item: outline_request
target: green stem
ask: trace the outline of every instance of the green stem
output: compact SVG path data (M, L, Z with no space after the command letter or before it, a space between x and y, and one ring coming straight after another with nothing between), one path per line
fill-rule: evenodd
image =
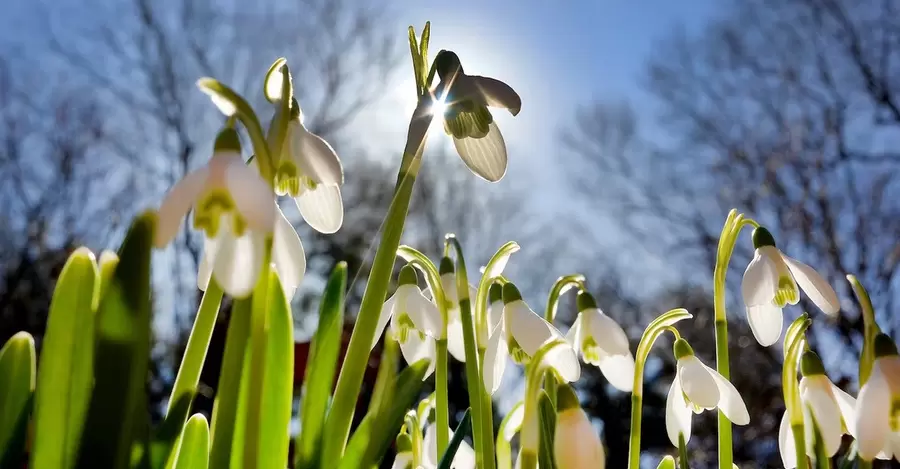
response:
M866 383L869 377L874 359L874 340L880 329L875 319L874 309L869 296L866 290L854 275L847 275L847 279L859 303L864 323L864 339L859 364L859 384L860 388Z
M267 243L262 272L253 293L252 302L250 340L250 380L248 393L246 421L246 430L244 439L243 466L248 469L255 469L259 458L258 449L261 429L263 385L264 383L269 321L269 274L272 244L270 239Z
M233 441L234 432L238 418L238 403L241 377L246 347L249 337L251 305L252 299L236 300L233 304L228 327L218 388L215 399L213 410L211 429L210 467L228 469L231 459L231 448L233 443L240 444Z
M808 316L805 312L790 325L784 339L784 361L782 373L782 385L787 414L795 440L795 448L798 467L806 460L806 443L803 425L804 425L797 375L800 354L804 348L805 342L804 334L810 323Z
M662 333L672 328L674 324L684 319L693 317L687 310L679 308L671 310L661 315L649 324L643 333L637 349L635 360L635 367L632 396L631 427L629 442L629 469L640 469L640 462L641 421L642 415L643 369L655 342Z
M437 454L442 455L446 449L449 442L449 406L447 380L448 380L448 350L447 339L443 338L435 341L436 358L435 379L436 409L437 445Z
M349 433L352 418L360 390L379 316L389 285L395 257L403 230L419 165L415 163L418 158L404 154L397 186L387 214L380 243L376 251L366 287L335 390L333 401L326 423L322 460L337 462L342 457Z
M495 451L493 433L493 405L491 393L480 385L482 400L481 415L481 431L483 446L483 452L485 455L485 466L490 469L495 468ZM479 363L484 364L485 348L479 348L478 353Z
M584 285L585 277L580 274L571 274L565 276L559 277L553 285L550 292L545 310L545 318L550 324L554 323L556 314L558 309L559 298L567 291L576 286L585 289ZM551 402L556 406L556 395L558 384L557 380L553 372L546 372L544 379L544 390L546 391Z
M522 455L521 462L521 469L536 469L540 438L538 414L539 394L541 387L541 377L545 370L543 363L546 356L553 348L567 344L564 340L556 339L545 343L530 359L526 369L526 387L524 401L524 416L520 439L520 443Z
M207 288L202 298L173 387L168 404L167 415L172 412L176 402L184 395L191 395L192 400L197 387L216 321L223 294L222 289L214 279L210 278ZM187 407L183 416L178 416L181 427L187 421L188 411Z
M690 469L689 464L688 456L686 446L686 442L683 434L679 434L679 446L678 444L679 452L679 463L680 469Z
M496 440L496 449L497 469L512 469L512 464L511 447L510 443L512 436L507 440L507 433L513 435L519 431L518 427L508 431L507 429L511 423L511 417L523 406L523 402L519 400L501 422Z
M716 350L716 362L717 370L726 380L730 378L730 370L725 296L726 276L732 254L739 234L742 228L746 226L759 226L753 219L746 219L735 210L731 210L723 227L718 246L717 259L714 271L714 307ZM718 446L719 450L718 459L720 469L731 469L733 464L732 427L730 421L720 409L718 413Z

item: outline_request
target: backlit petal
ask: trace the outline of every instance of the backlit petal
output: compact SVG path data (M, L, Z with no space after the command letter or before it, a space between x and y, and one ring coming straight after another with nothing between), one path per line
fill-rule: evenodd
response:
M779 432L778 436L779 442L779 450L783 464L786 469L792 469L796 467L796 445L790 425L787 412L785 412L782 417L779 427Z
M208 170L205 166L189 173L172 187L162 202L158 211L157 223L154 236L154 245L158 248L165 247L176 235L181 225L182 220L203 191L207 182Z
M410 331L406 341L399 342L400 349L405 360L408 364L412 364L422 359L429 359L429 366L426 373L423 377L423 381L427 379L435 369L436 359L436 354L435 343L432 338L417 331ZM392 327L394 321L392 318Z
M506 304L504 308L506 320L506 326L512 336L518 343L524 352L529 356L533 356L542 345L553 338L555 329L545 320L529 308L523 301L519 300Z
M606 354L615 355L631 356L631 354L628 337L622 327L614 320L598 309L588 309L581 313L585 316L585 326L587 326L588 332L594 339L598 345Z
M520 429L524 420L524 406L522 402L519 402L510 412L507 417L507 422L503 436L504 440L511 441L515 435Z
M272 259L286 293L290 290L291 294L299 286L305 274L306 264L305 254L301 240L296 231L276 204L277 214L272 249Z
M582 313L579 312L575 320L565 336L566 341L576 349L576 351L580 351L582 336L581 332L583 325Z
M856 399L832 383L832 391L838 406L845 426L848 433L855 437L855 424L854 426L856 411Z
M447 337L447 342L448 350L453 357L457 360L464 363L466 360L464 340L463 326L457 314L456 318L451 318L451 320L448 324Z
M492 107L503 108L508 109L513 116L517 115L520 112L522 103L520 97L510 86L503 82L492 78L474 75L462 75L457 78L453 86L453 91L454 95L472 99L479 103Z
M413 454L410 452L403 452L397 454L393 463L390 469L416 469L413 465Z
M488 341L484 359L483 370L483 380L485 388L492 394L500 387L508 356L508 348L501 318L501 323L494 327Z
M469 137L461 139L452 138L457 151L467 167L477 175L491 182L497 182L505 175L507 167L507 151L505 143L496 122L491 122L487 135L481 138L473 138Z
M605 467L605 454L600 438L584 411L578 407L563 410L558 414L554 442L554 457L559 468L594 468L601 469Z
M416 328L434 338L438 337L441 332L443 320L436 306L430 300L426 299L417 286L413 285L407 285L410 289L406 296L408 313Z
M691 428L692 410L685 401L683 392L680 382L680 378L677 374L669 390L666 400L666 426L667 434L672 444L677 447L679 443L679 434L683 434L686 443L690 440L691 434Z
M421 100L418 104L410 120L406 146L404 152L411 156L418 156L420 157L425 145L426 137L434 116L432 112L432 106L430 101L426 98Z
M635 368L635 360L630 354L628 355L612 355L601 358L599 362L599 368L610 384L620 391L629 392L633 391L633 384Z
M784 255L783 258L800 289L807 295L814 304L827 314L834 316L840 311L840 303L836 293L828 282L817 272L811 267L797 260Z
M544 361L546 365L555 369L562 379L568 382L575 382L580 378L581 372L581 366L574 348L566 342L555 347L546 354ZM562 334L556 331L553 338L563 339Z
M228 166L225 173L226 184L238 211L247 222L250 228L260 232L269 233L273 230L277 214L273 201L275 194L265 181L260 177L256 170L249 168L241 159L234 159Z
M771 301L768 303L749 306L746 307L747 317L752 333L760 345L765 346L770 346L777 342L781 335L783 327L783 318L782 309Z
M801 378L800 386L801 398L805 405L809 405L812 409L812 414L819 429L826 452L829 457L834 455L840 447L842 435L841 414L836 400L831 390L832 385L826 376L822 375Z
M244 298L250 295L262 270L266 240L266 235L252 230L246 230L242 236L236 238L229 226L220 228L217 253L212 263L212 274L224 291L234 298Z
M335 184L339 185L343 183L343 171L341 161L332 147L322 138L308 131L298 121L291 121L291 153L303 176L308 177L318 184Z
M695 356L691 355L678 360L677 368L678 368L677 376L681 379L681 386L690 401L694 404L703 408L708 409L714 408L718 405L720 398L720 394L718 390L718 385L707 367Z
M876 360L869 379L860 391L857 401L855 424L859 455L864 458L870 460L884 448L890 430L889 419L891 399L890 390Z
M339 230L342 225L344 212L343 211L342 198L339 186L332 184L320 184L314 189L304 190L294 199L305 221L315 230L324 234L330 234Z
M373 341L370 348L373 349L391 318L397 294L396 292L391 297L386 300L382 308L377 324Z
M705 365L703 365L715 381L719 395L719 401L718 406L729 420L738 425L744 425L748 424L750 419L748 411L742 398L734 385L715 370Z
M198 266L197 285L200 290L205 292L212 273L210 256L214 255L216 247L215 246L215 240L208 238L204 238L204 243L203 252Z
M772 303L776 291L778 275L777 267L765 250L757 249L752 260L748 265L743 277L741 287L744 304L748 306L767 304Z

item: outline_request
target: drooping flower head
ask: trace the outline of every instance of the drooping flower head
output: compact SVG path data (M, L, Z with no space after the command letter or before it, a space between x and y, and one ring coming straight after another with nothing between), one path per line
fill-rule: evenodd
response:
M312 228L322 233L334 233L341 227L343 220L343 208L340 187L343 183L343 171L341 162L333 148L322 138L308 130L303 124L301 111L297 101L293 100L286 138L279 157L275 177L277 195L289 195L294 199L302 216Z
M461 362L466 362L463 328L459 301L460 297L458 290L454 263L449 257L445 256L441 260L439 266L439 271L440 279L445 301L447 302L447 344L449 353L457 360ZM474 286L469 285L469 289L468 296L471 302L476 297L477 291Z
M801 405L803 406L804 424L807 455L814 456L815 450L815 438L814 425L818 427L826 453L830 457L834 455L840 447L843 433L852 433L855 419L855 410L856 400L831 382L828 378L821 360L815 352L805 351L801 358L801 372L803 376L799 384ZM785 468L790 469L797 466L795 442L787 412L784 413L779 430L779 448Z
M751 329L758 342L764 346L770 346L780 339L783 326L782 307L799 303L799 293L801 289L815 305L828 315L836 315L840 308L840 303L832 287L811 267L784 254L776 247L774 238L767 229L760 227L754 230L753 237L755 253L744 274L742 282L742 293Z
M252 291L262 267L266 241L273 231L277 215L271 188L256 172L247 166L241 157L240 141L234 129L226 128L217 137L213 156L206 165L189 173L170 190L159 209L159 220L154 242L158 248L167 245L176 234L183 218L193 207L193 227L204 232L204 255L211 268L212 275L227 294L239 298L246 297Z
M554 441L554 456L557 466L561 469L591 468L600 469L605 469L605 452L601 441L589 418L581 407L577 396L568 384L561 384L558 388L558 411Z
M677 361L676 374L666 399L666 427L669 438L674 446L679 445L679 436L683 436L686 444L690 439L692 414L718 407L730 421L738 425L746 425L749 421L749 414L741 396L733 385L719 373L704 364L695 356L692 348L684 339L678 338L674 345L674 354Z
M566 337L585 362L597 366L613 386L622 391L627 392L632 391L635 363L634 358L630 350L628 338L622 327L600 309L592 295L582 290L578 295L576 301L579 312L577 317Z
M875 358L869 378L860 390L857 402L855 424L859 456L867 460L871 460L884 450L896 455L896 443L890 434L900 431L900 359L896 346L889 336L879 333L875 338L874 347Z

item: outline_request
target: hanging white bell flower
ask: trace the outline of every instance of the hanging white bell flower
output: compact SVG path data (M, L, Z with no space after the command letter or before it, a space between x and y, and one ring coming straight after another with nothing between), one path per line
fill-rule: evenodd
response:
M631 392L633 385L635 362L632 352L630 351L628 337L620 325L600 310L593 296L586 292L580 291L576 301L579 312L575 321L565 337L585 362L599 367L603 374L612 385L623 392Z
M290 195L295 201L302 216L313 229L322 233L334 233L341 227L343 220L343 208L340 187L343 183L343 171L341 162L335 151L325 140L309 131L303 124L303 119L298 102L294 100L291 109L291 118L288 124L286 139L278 162L275 177L277 195Z
M507 167L507 149L499 129L488 107L506 108L514 116L518 114L521 108L521 99L511 87L501 81L491 78L465 74L457 55L450 51L442 50L436 55L434 65L440 80L436 93L445 106L443 114L445 132L452 136L457 151L467 167L477 175L491 182L499 181L505 174Z
M744 274L742 282L742 293L750 326L756 340L763 346L769 346L777 342L781 335L783 324L782 307L799 303L799 290L803 291L815 305L828 315L836 315L840 309L840 304L834 289L812 267L785 255L776 247L774 237L763 227L754 229L753 238L755 253Z
M589 418L581 408L578 398L568 384L563 384L558 387L557 399L558 405L556 427L554 441L554 458L559 469L578 469L582 468L605 469L605 452L601 441Z
M439 271L444 297L447 304L448 321L447 330L447 347L450 354L457 360L461 362L466 362L463 328L463 324L459 307L459 297L455 272L455 268L451 259L445 256L442 259L439 266ZM469 294L470 304L474 304L474 300L477 294L477 289L473 286L469 284Z
M511 356L516 363L525 363L546 343L555 339L565 340L563 336L554 326L538 315L522 300L521 294L511 282L502 287L502 295L504 304L503 317L492 332L485 354L483 370L483 378L486 389L493 393L499 388L506 366L507 358ZM557 372L564 381L573 382L579 379L581 370L575 350L567 343L551 350L544 358L546 365Z
M887 437L884 449L876 455L876 459L887 460L895 459L900 460L900 432L891 432Z
M478 328L477 332L479 333L477 340L479 348L486 348L490 338L490 332L494 330L500 322L503 316L502 285L496 283L492 283L488 291L487 327L483 328Z
M695 356L692 348L684 339L678 338L674 345L674 354L677 360L676 374L667 396L666 405L666 427L669 438L673 445L677 447L679 442L679 435L683 435L686 444L690 439L692 414L718 407L730 421L737 425L746 425L749 421L749 414L741 396L733 385L715 370L705 365Z
M390 469L417 469L417 465L415 459L415 455L413 451L413 445L412 440L409 434L402 432L397 437L395 440L396 455L393 463Z
M423 458L421 466L426 469L437 469L439 462L439 458L437 450L437 438L435 424L431 423L426 427L423 442ZM451 464L451 469L475 469L475 453L471 446L463 440L459 446ZM452 439L454 432L448 428L450 438Z
M433 372L436 359L434 339L440 331L440 316L434 304L425 297L417 284L417 278L414 267L406 264L400 271L398 280L399 284L395 292L384 304L376 328L376 334L371 347L374 348L375 344L388 323L391 322L391 332L400 344L401 352L408 363L414 363L423 358L428 358L430 362L429 368L423 379L427 378Z
M856 400L831 382L826 375L823 364L815 352L805 351L801 359L801 372L803 376L799 384L800 400L803 410L807 454L814 458L815 450L815 442L814 423L818 428L828 458L834 456L840 447L843 434L852 432L855 419ZM779 430L779 447L784 467L790 469L797 467L796 456L796 445L787 412L784 413Z
M242 299L250 294L262 269L266 240L272 233L277 217L271 188L255 171L247 166L241 157L240 141L234 129L226 128L216 138L214 155L206 165L189 173L171 189L160 206L154 244L158 247L165 247L176 234L183 218L193 206L193 226L205 233L204 254L211 266L212 274L227 294Z
M900 431L900 357L895 344L887 335L877 334L874 343L875 358L868 381L861 387L857 401L855 425L859 456L866 460L871 460L883 451L897 456L895 442L891 437L891 433Z

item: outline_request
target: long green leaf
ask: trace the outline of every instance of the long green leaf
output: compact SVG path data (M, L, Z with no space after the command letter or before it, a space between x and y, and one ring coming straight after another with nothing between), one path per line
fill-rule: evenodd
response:
M304 380L304 389L301 405L301 432L298 436L296 443L297 452L294 466L299 469L309 469L317 467L323 428L328 402L333 386L341 343L344 319L344 301L347 277L347 263L339 262L333 271L326 286L320 305L318 326L311 343Z
M294 359L293 321L290 309L280 281L276 272L272 268L269 280L269 314L266 335L267 347L264 376L260 423L258 463L258 468L280 468L286 466L290 437L289 433L292 399Z
M237 428L240 423L238 410L243 368L249 335L251 303L252 299L235 300L232 307L226 339L222 365L214 403L211 426L211 448L210 463L211 467L227 469L231 464L232 444Z
M339 465L340 469L354 469L378 463L384 456L403 422L404 415L413 405L419 394L424 376L430 364L427 359L422 359L403 370L398 376L396 381L394 398L391 405L383 408L376 414L367 414L349 441L344 456ZM335 461L329 461L322 459L320 468L335 468Z
M447 449L442 456L437 469L450 469L454 458L464 438L471 431L471 420L470 409L466 409L463 417L456 429L453 436L449 442Z
M184 427L183 423L177 419L165 419L153 433L150 438L149 445L150 449L149 460L150 458L149 466L153 469L172 468L174 467L181 438ZM188 414L192 403L192 395L184 393L180 395L177 402L171 405L171 409L175 412L186 415Z
M35 385L36 369L35 345L33 337L28 332L19 332L9 339L0 351L0 467L20 467L25 447L27 428Z
M96 294L99 290L99 268L91 251L86 248L79 248L72 253L61 271L51 301L46 330L42 346L41 365L38 371L38 385L35 395L34 433L30 467L47 467L67 469L74 465L81 433L89 404L93 377L93 307Z
M190 418L185 426L180 448L178 452L177 460L174 467L177 469L207 469L209 461L209 430L206 418L200 414L195 414Z
M540 443L538 455L539 467L543 468L552 469L556 469L556 462L554 456L554 443L556 422L557 416L555 407L550 397L544 389L540 393L538 405L540 428Z
M119 263L100 301L95 321L96 339L94 366L94 385L79 454L78 467L115 469L127 467L141 414L145 413L145 387L147 378L151 336L150 295L150 262L156 218L155 212L148 212L138 217L133 223L119 251Z

